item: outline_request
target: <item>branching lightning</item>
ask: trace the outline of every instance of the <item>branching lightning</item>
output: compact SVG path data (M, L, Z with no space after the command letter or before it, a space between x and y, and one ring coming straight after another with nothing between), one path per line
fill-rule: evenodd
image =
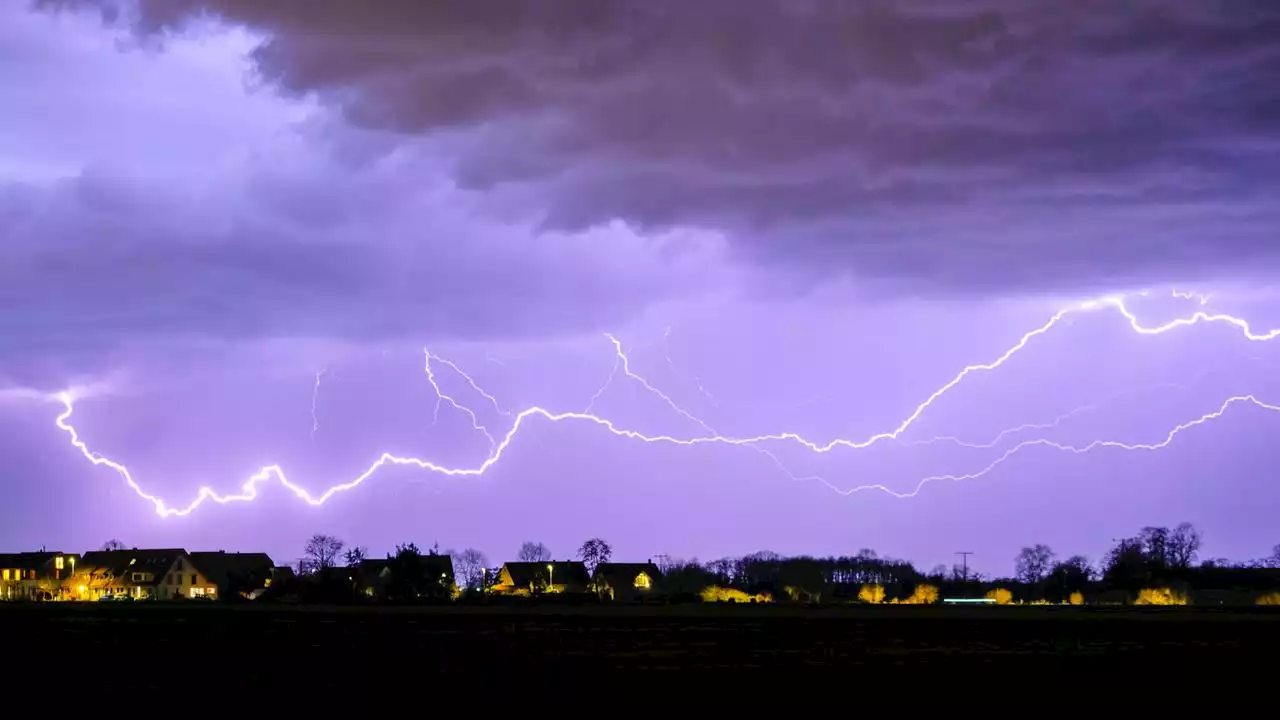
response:
M311 403L311 411L312 425L310 435L313 441L319 429L318 413L317 415L319 394L322 380L327 370L323 369L316 373L313 389Z
M90 450L70 421L74 412L75 394L68 391L55 396L64 408L54 421L88 462L114 470L139 497L151 503L159 516L188 515L209 500L219 504L254 501L261 486L274 480L307 504L320 505L336 495L359 486L387 465L409 466L451 477L480 476L500 461L528 420L556 423L570 421L592 425L621 438L649 443L681 446L710 445L745 446L766 456L793 480L816 480L844 496L867 490L879 490L898 498L914 497L930 482L971 480L982 477L1022 451L1039 446L1080 455L1104 448L1151 452L1168 446L1180 433L1221 417L1232 407L1246 404L1266 411L1280 411L1280 407L1263 401L1250 394L1229 397L1215 410L1176 426L1156 443L1128 443L1112 440L1097 440L1079 446L1040 438L1026 440L1011 446L985 467L971 473L937 475L921 479L910 492L897 492L879 483L842 489L818 477L796 478L764 444L789 443L819 454L841 449L860 450L886 440L898 440L933 404L972 374L996 371L1040 336L1046 334L1070 315L1113 308L1137 335L1155 335L1203 323L1223 324L1236 328L1249 341L1264 342L1280 336L1280 329L1256 333L1246 321L1231 315L1202 311L1155 326L1144 325L1125 303L1125 296L1116 295L1087 301L1061 309L1042 325L1026 333L1005 352L990 362L967 366L915 407L896 427L861 440L837 439L819 444L791 431L748 437L724 436L634 371L622 344L614 335L605 335L615 348L614 367L582 412L555 412L536 405L513 415L460 367L424 348L424 372L437 397L434 417L438 420L441 403L446 403L469 418L472 429L483 434L490 443L490 452L481 463L468 467L450 467L420 458L382 454L359 476L315 495L290 480L280 465L267 465L248 477L236 494L222 495L207 487L200 487L194 500L184 506L171 506L164 500L145 491L126 466ZM646 434L618 426L615 422L594 413L595 404L613 384L620 374L662 401L670 410L696 425L705 433L691 437ZM442 390L432 364L451 369L500 415L512 419L509 429L498 438L482 423L477 412ZM1049 423L1023 425L1003 431L990 443L969 443L950 436L907 443L917 445L948 441L970 448L994 448L1009 436L1032 430L1050 429L1097 406L1085 406L1063 414ZM1208 296L1174 292L1174 296L1207 303ZM317 428L313 393L313 436ZM316 376L316 393L323 371Z

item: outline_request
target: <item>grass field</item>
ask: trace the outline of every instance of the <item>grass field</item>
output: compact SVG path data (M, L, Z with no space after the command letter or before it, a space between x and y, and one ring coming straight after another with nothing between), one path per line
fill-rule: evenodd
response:
M419 677L424 674L508 669L527 673L640 669L689 671L737 668L806 669L846 666L914 668L956 666L1119 669L1193 663L1217 669L1253 666L1280 648L1280 613L1267 609L1226 611L1183 608L959 607L916 606L829 608L699 605L663 607L498 608L492 607L284 607L280 606L41 604L0 606L0 630L13 648L26 636L35 640L23 654L33 668L65 666L67 658L82 658L93 665L93 683L113 687L164 687L194 673L237 687L305 682L310 687L350 687L350 683Z

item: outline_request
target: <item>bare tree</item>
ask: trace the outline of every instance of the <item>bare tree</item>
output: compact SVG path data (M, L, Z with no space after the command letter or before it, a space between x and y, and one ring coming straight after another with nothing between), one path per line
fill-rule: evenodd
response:
M579 550L579 557L587 566L589 572L593 572L599 564L608 562L612 556L612 550L608 543L602 539L598 538L592 538L583 543Z
M475 548L468 548L461 551L450 551L454 565L455 577L460 587L469 590L483 589L483 585L488 561L484 553Z
M368 557L368 553L367 548L360 546L356 546L347 550L343 556L347 567L356 567Z
M345 545L343 541L334 536L322 534L316 534L309 539L304 548L304 556L300 566L305 572L309 573L335 567Z
M1195 560L1202 545L1202 537L1198 530L1189 522L1181 522L1169 535L1167 541L1167 557L1170 568L1187 569Z
M517 558L520 562L547 562L551 560L552 556L548 547L544 544L540 542L530 541L525 541L522 545L518 553Z
M1156 568L1162 569L1169 567L1169 552L1170 532L1167 527L1159 526L1147 526L1140 531L1139 536L1141 551L1147 563Z
M123 542L113 538L105 542L101 548L102 551L121 551L127 549Z
M1022 548L1015 561L1015 575L1021 581L1028 584L1034 584L1038 583L1048 576L1052 568L1055 555L1054 551L1048 546L1044 544L1037 544L1033 546Z

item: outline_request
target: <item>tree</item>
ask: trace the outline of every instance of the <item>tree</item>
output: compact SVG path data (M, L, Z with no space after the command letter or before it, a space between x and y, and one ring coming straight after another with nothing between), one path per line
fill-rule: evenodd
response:
M1020 581L1030 585L1034 585L1042 581L1051 572L1055 555L1054 551L1048 546L1044 544L1035 544L1037 545L1022 548L1015 561L1015 575Z
M395 555L389 558L388 566L391 574L391 581L388 587L389 595L400 600L437 600L448 598L454 589L448 579L437 572L440 568L438 563L428 562L426 558L438 556L438 546L434 545L425 556L413 542L404 544L397 545Z
M1272 548L1272 554L1268 561L1269 565L1274 568L1280 568L1280 544L1278 544Z
M589 572L594 572L595 568L600 564L609 562L612 555L612 550L608 543L599 538L593 538L583 543L578 553L580 558L588 567Z
M550 550L546 545L540 542L526 541L522 545L518 553L517 558L520 562L546 562L551 561L552 557Z
M345 545L343 541L334 536L322 534L316 534L309 539L304 548L304 556L300 564L304 572L312 573L335 567Z
M347 567L357 567L362 562L367 559L367 548L360 546L356 546L347 550L344 554L344 559Z
M1147 526L1140 531L1139 538L1141 550L1147 562L1153 570L1157 571L1169 568L1170 542L1171 534L1167 527L1153 526Z
M1055 564L1049 574L1045 579L1045 599L1056 602L1060 602L1067 599L1073 594L1081 593L1086 590L1093 577L1093 571L1087 558L1079 555L1075 555L1062 562Z
M1198 530L1190 522L1181 522L1169 535L1167 541L1167 558L1169 567L1180 569L1188 569L1195 560L1202 544L1202 538Z
M113 538L104 543L101 549L103 551L122 551L127 549L123 542Z
M456 581L459 586L468 590L478 590L483 588L488 560L484 553L474 548L469 548L458 552L449 552L453 559Z
M1151 574L1142 536L1133 538L1122 538L1108 552L1102 563L1102 572L1104 580L1118 588L1135 589L1145 582Z

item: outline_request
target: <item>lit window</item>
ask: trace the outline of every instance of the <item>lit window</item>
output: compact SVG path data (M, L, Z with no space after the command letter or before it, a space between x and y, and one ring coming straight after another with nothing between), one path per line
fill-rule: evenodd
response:
M4 569L2 573L3 580L7 581L10 580L10 572L8 569Z
M64 557L59 556L55 558L55 567L58 571L64 569Z
M641 589L651 589L651 580L647 574L641 571L636 577L634 581L634 587Z

